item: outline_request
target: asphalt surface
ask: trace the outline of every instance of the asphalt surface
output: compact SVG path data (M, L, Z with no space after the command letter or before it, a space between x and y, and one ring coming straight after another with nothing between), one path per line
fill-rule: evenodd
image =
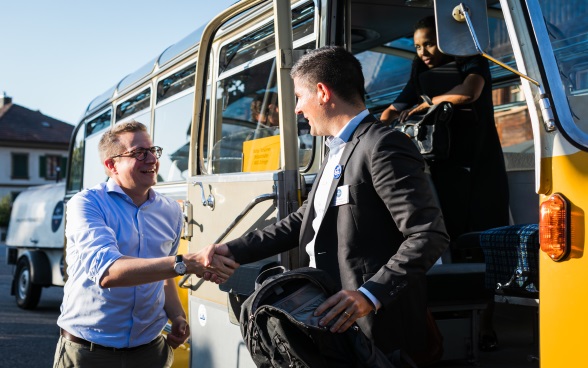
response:
M10 290L14 265L6 265L6 245L0 241L0 367L6 367L47 368L52 367L55 349L59 336L59 330L56 323L63 294L63 287L44 288L41 297L38 307L34 310L23 310L17 307L14 296L10 295Z

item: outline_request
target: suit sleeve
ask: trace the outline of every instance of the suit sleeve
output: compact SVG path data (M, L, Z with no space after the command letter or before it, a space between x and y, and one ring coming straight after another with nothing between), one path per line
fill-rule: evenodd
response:
M423 280L425 273L432 266L449 244L449 238L446 232L441 212L433 193L429 180L424 172L424 161L412 142L401 133L392 131L383 134L371 152L370 163L370 170L375 191L385 204L394 222L404 238L398 250L378 272L362 286L368 290L384 305L392 303L405 288L414 280Z
M298 246L299 242L299 237L302 220L306 207L306 200L299 209L283 219L274 224L268 226L261 230L257 230L250 232L239 238L228 242L227 244L236 261L242 264L257 261L282 252L287 251Z

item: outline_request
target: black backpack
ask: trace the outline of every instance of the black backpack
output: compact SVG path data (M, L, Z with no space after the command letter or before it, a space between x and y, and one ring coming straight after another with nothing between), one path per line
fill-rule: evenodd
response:
M302 268L277 274L266 279L244 302L241 309L241 332L246 345L257 367L362 367L395 368L388 358L370 342L356 324L343 333L332 333L325 327L319 327L318 322L323 316L315 317L313 314L317 307L336 291L333 282L325 271L313 268ZM276 273L276 269L271 269L265 272Z

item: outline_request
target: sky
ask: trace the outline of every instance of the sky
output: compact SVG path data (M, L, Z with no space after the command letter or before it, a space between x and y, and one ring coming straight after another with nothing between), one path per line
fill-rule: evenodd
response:
M0 0L0 92L12 98L12 102L32 110L40 110L43 114L71 124L77 124L90 101L160 54L164 50L206 23L238 0L52 0Z

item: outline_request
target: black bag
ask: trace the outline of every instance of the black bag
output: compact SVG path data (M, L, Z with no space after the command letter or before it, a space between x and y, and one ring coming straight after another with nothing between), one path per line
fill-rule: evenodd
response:
M430 107L425 114L413 115L403 122L396 121L392 125L393 128L402 132L411 138L425 159L432 161L448 159L451 141L450 130L449 126L453 113L453 104L449 102L441 102Z
M356 324L343 333L332 333L325 327L320 327L318 323L322 316L315 317L313 313L319 305L335 292L334 283L324 271L313 268L302 268L269 277L242 305L241 314L241 332L245 343L257 367L391 367L395 367L378 348L374 346L361 331Z

